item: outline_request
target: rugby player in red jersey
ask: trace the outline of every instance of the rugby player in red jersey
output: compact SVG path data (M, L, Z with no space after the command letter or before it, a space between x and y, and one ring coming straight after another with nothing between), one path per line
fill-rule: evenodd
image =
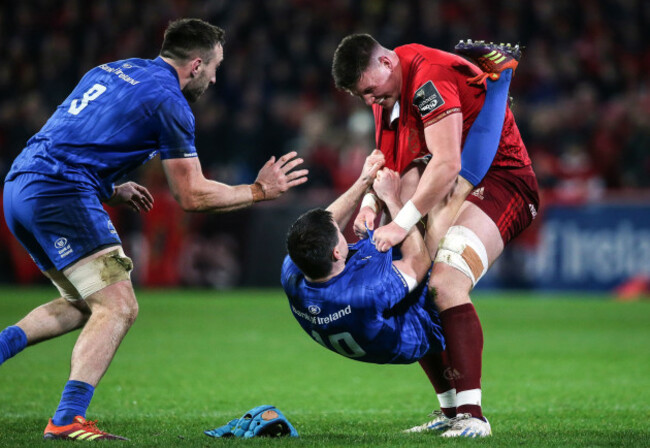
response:
M456 216L429 215L426 240L434 262L430 283L447 343L447 376L454 380L455 390L453 394L456 416L452 425L442 435L446 437L480 437L490 435L490 426L481 411L481 381L483 334L479 318L469 296L470 291L502 252L505 245L525 229L535 217L539 203L537 182L525 147L511 111L506 108L497 154L486 151L486 157L494 157L483 180L464 176L461 149L469 130L482 108L487 88L486 77L494 80L516 68L520 53L517 47L486 44L482 42L461 42L455 50L475 61L481 69L461 56L417 44L409 44L389 50L367 34L355 34L343 39L335 52L332 71L336 86L359 97L372 108L375 118L377 147L384 153L387 167L401 173L403 207L390 223L378 228L374 233L376 248L384 251L401 242L410 230L427 213L438 210L456 188L468 195ZM367 224L371 228L376 214L371 201L365 201L355 222L355 231L360 234ZM419 162L431 156L426 166Z

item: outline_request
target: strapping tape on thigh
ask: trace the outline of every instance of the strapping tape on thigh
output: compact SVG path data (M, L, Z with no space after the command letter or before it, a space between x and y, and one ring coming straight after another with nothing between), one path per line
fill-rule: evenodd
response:
M65 276L59 271L53 268L45 273L46 275L51 281L65 300L72 302L82 299L81 295Z
M471 230L463 226L452 226L440 243L435 260L436 263L441 262L451 266L459 270L469 277L472 281L472 286L474 286L487 270L488 264L488 259L486 249L479 237Z
M84 299L96 292L108 286L121 281L130 280L130 273L133 268L132 260L124 254L122 247L98 256L98 257L76 268L67 274L68 279Z

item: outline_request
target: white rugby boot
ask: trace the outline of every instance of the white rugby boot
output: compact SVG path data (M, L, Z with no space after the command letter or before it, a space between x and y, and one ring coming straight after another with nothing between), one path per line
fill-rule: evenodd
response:
M469 438L486 437L491 435L491 428L487 418L484 422L482 419L472 417L471 414L466 413L464 414L459 414L451 420L451 427L442 433L440 437L462 437Z
M428 416L433 418L433 420L418 426L413 427L401 432L408 433L416 433L428 431L444 431L451 428L452 423L453 419L448 418L443 412L439 410L435 410Z

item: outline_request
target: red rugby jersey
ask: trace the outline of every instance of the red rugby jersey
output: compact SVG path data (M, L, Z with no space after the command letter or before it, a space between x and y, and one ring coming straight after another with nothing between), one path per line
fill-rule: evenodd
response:
M415 159L429 153L425 143L424 128L453 113L463 113L463 144L470 128L483 105L486 87L484 82L482 86L467 85L466 79L480 73L480 69L460 56L417 44L409 44L394 49L400 60L403 78L400 102L400 116L396 129L390 129L388 123L389 112L377 105L372 106L376 127L376 145L386 156L386 166L401 173ZM506 113L499 146L491 167L520 167L530 165L530 160L509 106Z

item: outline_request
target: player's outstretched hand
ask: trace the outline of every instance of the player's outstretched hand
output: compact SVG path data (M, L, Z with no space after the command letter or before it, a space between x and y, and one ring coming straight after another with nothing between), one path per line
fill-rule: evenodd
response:
M276 162L275 155L268 160L259 172L255 182L261 184L264 195L264 200L271 200L276 199L291 188L302 184L308 180L307 175L309 170L305 169L291 171L305 161L301 158L296 158L297 152L293 151L282 156Z
M154 198L145 187L130 181L123 184L115 186L113 196L105 203L111 206L122 204L128 205L132 209L137 212L142 211L149 212L153 207Z
M374 232L373 239L376 249L381 252L386 252L392 247L402 242L406 237L408 232L394 222L392 222L379 228Z

